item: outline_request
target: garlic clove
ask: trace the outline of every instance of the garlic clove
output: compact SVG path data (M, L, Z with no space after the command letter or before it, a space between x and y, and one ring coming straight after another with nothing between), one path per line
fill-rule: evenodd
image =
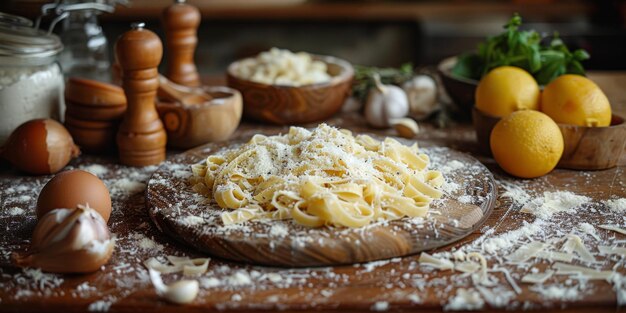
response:
M61 273L90 273L99 270L103 265L107 263L111 256L114 249L114 240L108 240L100 243L97 247L90 250L83 249L61 253L56 253L47 251L30 254L13 254L13 260L16 265L22 267L30 267L41 268L44 272Z
M199 285L198 281L194 280L182 280L174 283L169 286L166 292L163 296L168 301L179 304L184 304L192 302L196 297L199 291Z
M399 136L410 139L415 137L419 132L419 128L417 122L410 118L398 118L400 119L395 119L390 122L398 134Z
M438 108L438 100L437 102L438 91L436 81L431 77L427 75L417 75L403 84L402 89L406 92L408 99L410 110L410 116L417 118L423 118L427 116Z
M178 304L186 304L192 302L196 298L199 291L199 283L195 280L180 280L168 286L164 284L159 272L153 269L149 268L149 274L156 291L159 296L170 302Z
M37 267L47 272L64 273L87 273L96 271L109 261L113 251L115 239L111 235L102 217L95 211L87 206L79 205L77 209L56 209L48 213L41 218L34 231L30 249L25 253L14 253L12 256L14 264L21 267Z
M376 88L371 88L369 91L365 108L365 116L366 120L371 126L381 128L390 127L390 120L405 117L409 112L409 107L407 95L402 88L394 85L382 85L380 82L379 77L375 76Z

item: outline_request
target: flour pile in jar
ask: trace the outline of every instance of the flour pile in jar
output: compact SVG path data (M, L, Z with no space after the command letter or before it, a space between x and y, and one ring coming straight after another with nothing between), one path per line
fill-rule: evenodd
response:
M225 225L256 219L292 219L297 223L311 227L319 227L325 225L352 227L360 227L379 220L393 220L405 217L422 217L427 214L431 201L442 196L441 186L445 180L439 171L428 169L429 158L419 151L417 144L406 146L391 138L380 141L366 135L353 136L349 131L322 124L310 131L299 127L291 127L287 134L274 136L256 135L244 145L209 156L206 161L192 166L193 175L191 181L194 190L209 198L221 208L226 209L220 217Z

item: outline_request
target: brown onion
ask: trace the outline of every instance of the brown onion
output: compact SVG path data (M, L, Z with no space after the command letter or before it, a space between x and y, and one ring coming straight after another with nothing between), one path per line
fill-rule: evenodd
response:
M37 267L47 272L64 273L87 273L99 270L110 258L114 249L114 241L103 218L94 210L86 206L79 205L76 209L57 209L48 213L41 218L34 230L30 250L25 253L13 253L12 258L14 264L21 267Z
M35 119L24 123L14 130L8 139L1 152L2 156L17 168L25 172L32 174L39 175L56 173L68 164L70 160L80 154L79 148L75 145L71 136L64 126L57 122L51 119Z

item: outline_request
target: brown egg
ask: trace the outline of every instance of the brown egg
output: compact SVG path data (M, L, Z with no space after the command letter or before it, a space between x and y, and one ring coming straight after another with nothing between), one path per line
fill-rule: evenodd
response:
M54 176L44 187L41 191L38 198L36 211L38 219L50 211L59 208L75 208L79 205L87 205L99 213L107 223L112 210L110 194L104 183L96 176L88 172L80 170L71 170L62 172Z

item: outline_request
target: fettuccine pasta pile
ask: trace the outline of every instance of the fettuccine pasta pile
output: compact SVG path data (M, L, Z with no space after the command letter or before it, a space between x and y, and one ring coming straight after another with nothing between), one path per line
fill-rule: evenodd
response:
M274 136L255 135L249 142L237 148L220 152L207 158L205 162L191 166L194 174L191 178L194 190L214 200L220 208L229 209L221 215L224 225L242 222L253 219L291 219L300 224L312 227L327 225L351 227L361 227L378 220L392 220L404 217L421 217L426 215L432 200L441 197L442 193L438 188L443 184L441 172L428 169L429 160L426 154L420 154L416 143L410 147L390 138L380 141L366 135L353 136L349 131L336 129L323 123L311 131L298 127L291 127L287 134Z

